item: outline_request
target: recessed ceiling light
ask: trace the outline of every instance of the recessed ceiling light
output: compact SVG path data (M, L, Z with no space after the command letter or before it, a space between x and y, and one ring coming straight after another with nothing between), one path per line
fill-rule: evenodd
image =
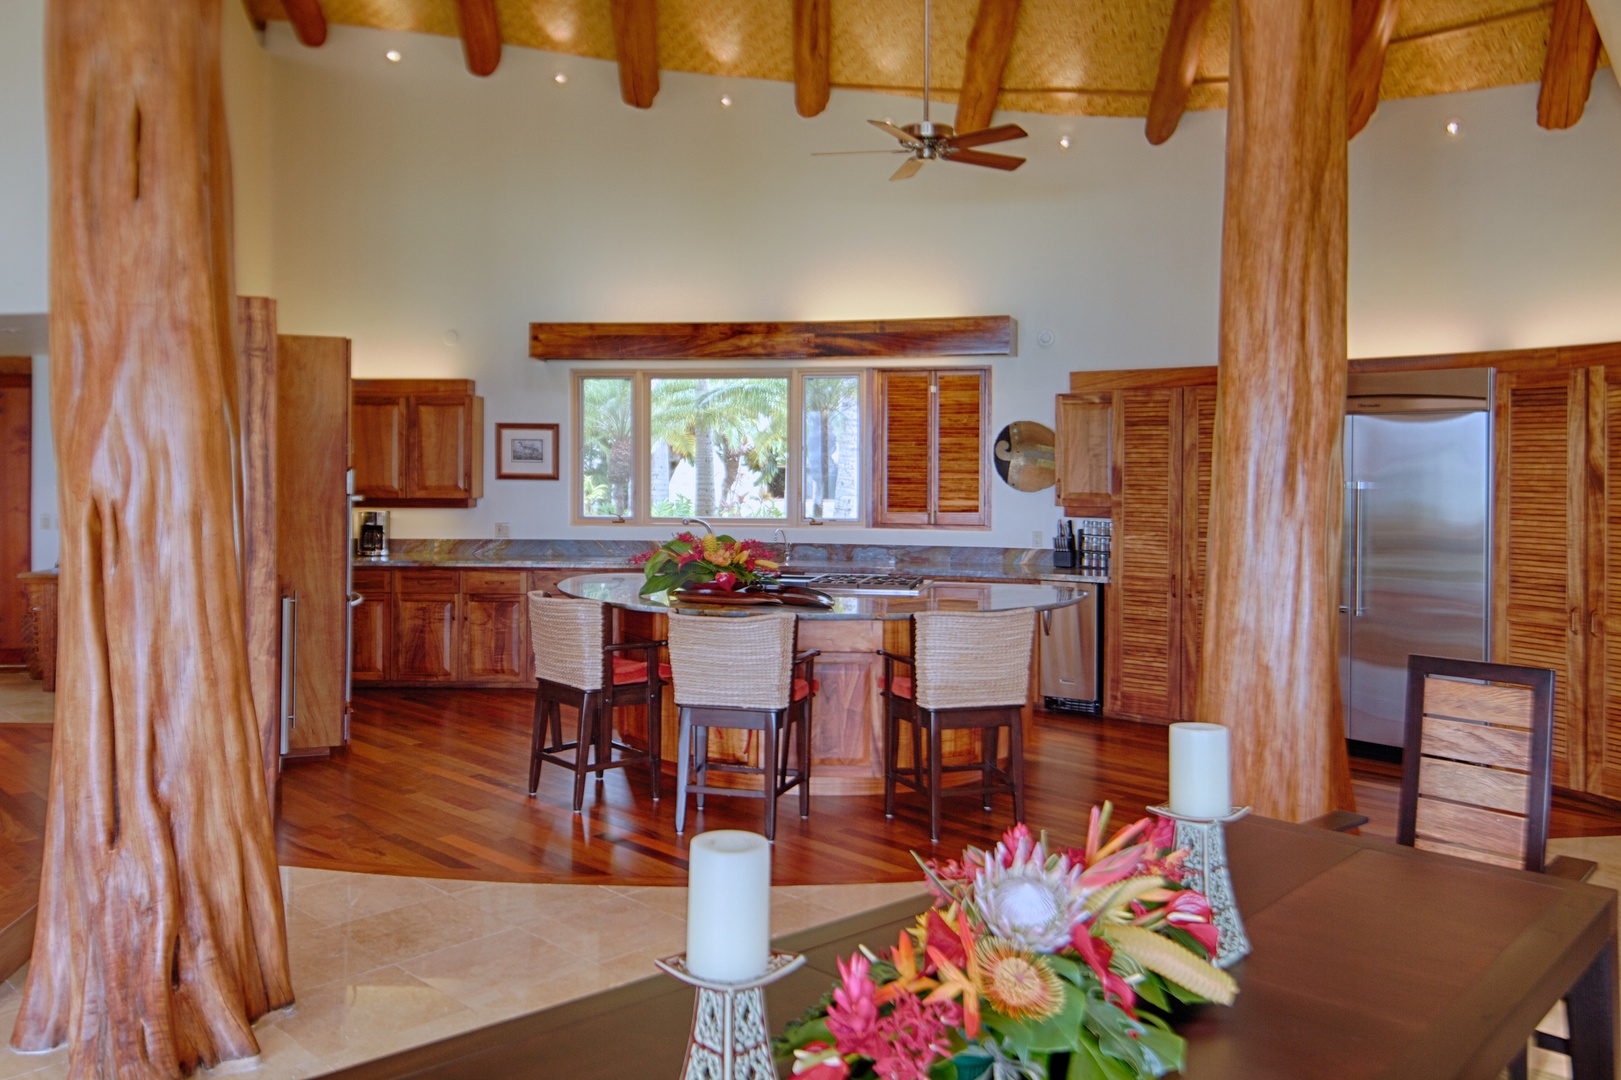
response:
M721 107L730 107L733 103L733 98L729 95L722 95L719 100Z
M567 74L563 72L557 72L554 76L554 82L560 85L566 84L568 80Z
M1445 133L1450 137L1460 137L1463 131L1463 127L1460 120L1455 119L1449 119L1444 126Z
M391 62L399 62L402 58L402 53L396 49L390 49L385 54L385 58Z
M1064 135L1059 138L1058 143L1061 148L1069 148L1071 144L1070 136Z

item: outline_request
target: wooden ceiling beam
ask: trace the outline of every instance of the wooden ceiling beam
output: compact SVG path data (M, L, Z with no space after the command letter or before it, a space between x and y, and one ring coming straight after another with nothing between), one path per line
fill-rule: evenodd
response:
M831 82L831 0L793 0L793 50L796 110L803 117L814 117L824 110L829 101Z
M1598 29L1587 0L1556 0L1552 11L1550 31L1538 104L1538 125L1547 129L1564 129L1575 125L1582 117L1597 67L1600 45Z
M723 359L883 358L888 357L1014 355L1015 327L1011 316L969 316L963 317L817 322L687 323L532 323L530 327L530 356L537 360Z
M1351 16L1351 47L1347 87L1348 138L1353 138L1366 126L1377 107L1386 53L1399 13L1399 0L1353 0Z
M1185 110L1190 90L1196 76L1211 0L1176 0L1161 57L1155 87L1150 101L1146 127L1147 140L1154 145L1161 145L1174 133Z
M1014 35L1021 0L980 0L977 16L968 41L966 62L955 120L955 127L958 134L983 130L991 125Z
M611 0L611 13L622 96L626 103L638 108L650 108L659 89L659 74L655 0Z
M456 0L457 13L467 66L472 75L487 77L496 70L501 60L503 44L495 0Z
M299 41L307 47L318 47L326 41L328 31L326 18L318 0L283 0L283 6Z

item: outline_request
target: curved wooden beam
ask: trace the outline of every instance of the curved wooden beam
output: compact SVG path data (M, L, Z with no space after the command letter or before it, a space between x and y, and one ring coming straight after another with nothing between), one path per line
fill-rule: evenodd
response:
M1377 108L1386 50L1395 27L1399 10L1399 0L1353 0L1351 19L1351 52L1347 86L1348 138L1354 138L1366 125Z
M990 126L1014 35L1021 0L981 0L977 16L968 41L966 63L955 119L957 133L980 131Z
M1597 67L1600 45L1598 29L1587 0L1556 0L1552 13L1549 38L1538 104L1538 125L1547 129L1564 129L1575 125L1582 117Z
M319 0L283 0L283 6L299 41L304 45L310 47L318 47L326 42L328 31L327 22Z
M638 108L650 108L659 89L659 74L655 0L611 0L611 13L622 96L626 103Z
M803 117L814 117L824 110L830 98L831 0L793 0L794 74L796 110Z
M1196 75L1211 0L1176 0L1161 57L1155 87L1150 101L1146 127L1147 140L1154 145L1161 145L1173 135L1184 112L1191 87Z
M1354 806L1337 685L1338 488L1335 473L1346 380L1348 146L1343 129L1350 21L1349 0L1234 0L1232 79L1228 117L1216 432L1199 718L1231 728L1235 801L1268 816L1297 821Z
M492 74L500 63L503 45L495 0L455 0L467 67L472 74L482 77Z

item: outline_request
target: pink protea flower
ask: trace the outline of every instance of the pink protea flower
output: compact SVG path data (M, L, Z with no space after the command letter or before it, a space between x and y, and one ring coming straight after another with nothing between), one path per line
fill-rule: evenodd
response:
M1044 845L1021 826L1009 831L975 878L972 887L973 905L991 934L1027 951L1053 953L1071 944L1071 929L1089 919L1084 905L1092 889L1082 880L1083 868L1064 855L1048 856Z

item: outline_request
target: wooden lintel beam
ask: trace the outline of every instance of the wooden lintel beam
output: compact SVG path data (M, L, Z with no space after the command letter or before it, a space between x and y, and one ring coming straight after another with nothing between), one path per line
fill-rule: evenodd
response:
M283 0L283 6L299 41L304 45L310 47L317 47L325 43L328 31L326 18L320 5L320 0Z
M495 0L455 0L467 67L472 74L483 77L492 74L500 63L503 45Z
M1351 48L1347 87L1348 138L1354 138L1366 125L1377 108L1386 52L1395 27L1399 10L1399 0L1353 0L1351 20Z
M1147 140L1154 145L1162 144L1173 135L1185 110L1191 87L1196 76L1211 0L1176 0L1161 57L1155 87L1150 101L1146 127Z
M793 0L794 74L796 110L801 117L814 117L824 110L829 100L831 83L831 0Z
M955 120L957 134L983 130L991 126L1005 68L1010 52L1021 0L980 0L978 13L968 41L966 62Z
M1598 29L1587 0L1556 0L1553 8L1544 69L1538 103L1538 125L1547 129L1564 129L1575 125L1582 117L1597 67L1600 45Z
M611 0L611 13L622 96L626 103L638 108L650 108L659 89L659 75L655 0Z
M530 357L539 360L715 359L777 359L1013 355L1015 322L1008 316L820 322L689 323L531 323Z

